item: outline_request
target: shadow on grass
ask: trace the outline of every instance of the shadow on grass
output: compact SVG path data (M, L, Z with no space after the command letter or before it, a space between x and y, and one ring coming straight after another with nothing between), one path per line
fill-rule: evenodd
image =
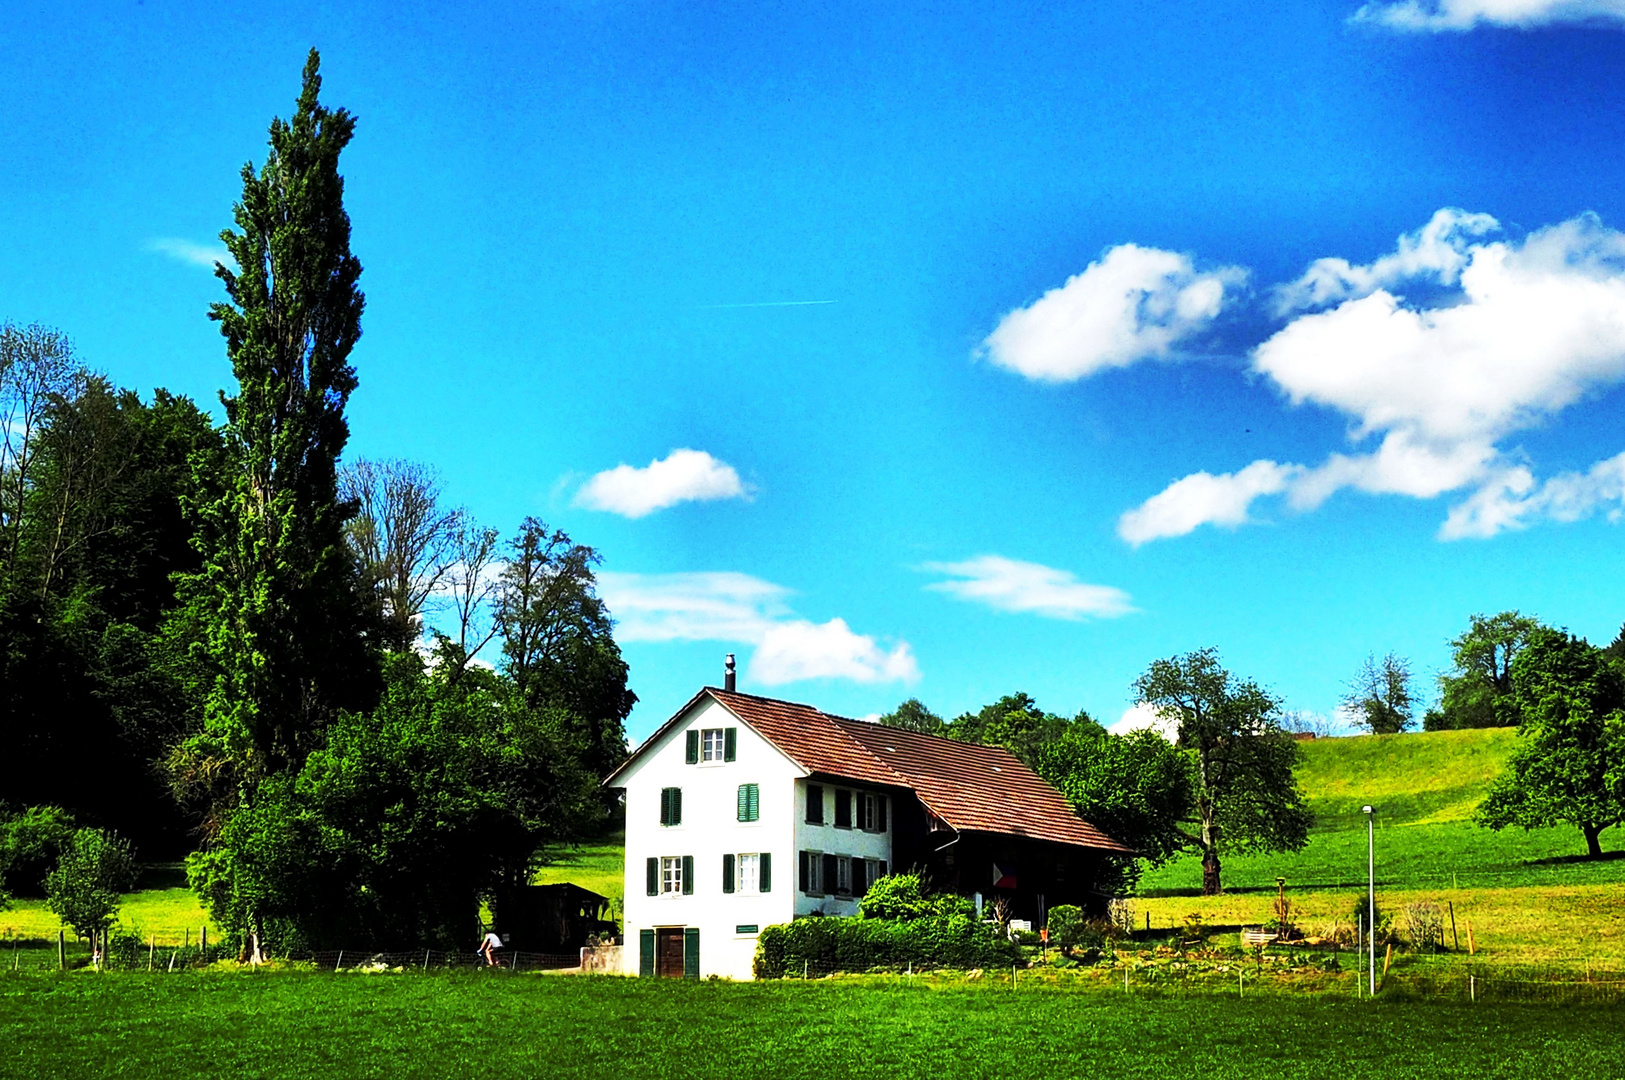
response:
M1557 856L1541 859L1527 860L1522 865L1531 866L1579 865L1597 864L1625 859L1625 849L1611 852L1603 852L1598 858L1583 854Z

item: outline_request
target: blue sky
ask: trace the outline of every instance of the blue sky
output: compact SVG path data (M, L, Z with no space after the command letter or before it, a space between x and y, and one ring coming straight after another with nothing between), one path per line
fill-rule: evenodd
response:
M11 4L0 32L0 317L65 329L86 362L143 391L162 385L209 403L230 372L205 306L220 292L203 259L229 216L243 162L263 160L267 121L290 110L305 49L322 49L326 100L360 116L343 168L367 301L350 453L426 461L441 470L449 498L505 532L533 513L597 548L640 703L629 729L641 738L738 652L743 688L865 716L915 694L947 715L1023 688L1052 710L1121 718L1135 677L1155 658L1207 645L1297 708L1328 714L1368 652L1404 654L1428 689L1470 613L1516 607L1604 642L1625 622L1618 516L1625 503L1625 153L1625 3L1609 0L1155 4L997 5L522 4L448 16L437 4Z

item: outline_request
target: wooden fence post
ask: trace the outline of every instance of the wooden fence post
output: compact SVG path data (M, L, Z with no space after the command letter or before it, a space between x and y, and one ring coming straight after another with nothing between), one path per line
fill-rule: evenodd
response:
M65 970L66 966L65 957L65 935L63 930L59 927L58 943L59 970Z
M155 949L155 933L149 936L149 959L148 970L150 973L153 969L153 965Z
M1449 909L1452 930L1453 944L1453 951L1459 951L1460 945L1453 908L1453 901L1447 901Z
M207 926L205 923L200 930L200 958L203 963L207 964L207 951L208 947Z
M1467 924L1468 943L1470 955L1476 955L1476 947L1474 929L1472 921L1468 919Z

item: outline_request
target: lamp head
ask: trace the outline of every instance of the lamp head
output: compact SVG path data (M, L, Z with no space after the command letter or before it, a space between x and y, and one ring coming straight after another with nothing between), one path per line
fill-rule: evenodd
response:
M1362 812L1368 815L1374 815L1376 809L1371 805L1366 805L1362 807Z

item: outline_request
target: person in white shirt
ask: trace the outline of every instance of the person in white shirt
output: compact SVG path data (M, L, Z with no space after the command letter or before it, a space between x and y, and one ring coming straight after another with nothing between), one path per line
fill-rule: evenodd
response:
M500 937L493 932L486 932L478 951L479 955L484 956L488 966L497 966L497 961L495 955L496 950L504 948L504 944Z

